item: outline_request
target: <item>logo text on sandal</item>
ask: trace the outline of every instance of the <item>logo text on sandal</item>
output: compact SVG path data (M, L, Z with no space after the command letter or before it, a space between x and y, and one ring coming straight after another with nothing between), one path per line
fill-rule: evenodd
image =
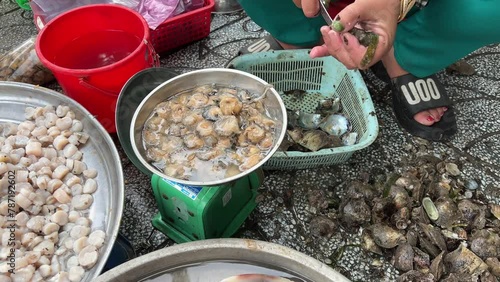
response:
M432 99L438 100L441 96L439 91L435 82L431 77L426 79L420 79L415 82L411 82L406 85L402 85L401 89L407 101L411 105L416 105L422 101L426 102Z
M264 39L262 39L257 41L248 47L248 51L251 53L263 52L268 51L271 49L271 45Z

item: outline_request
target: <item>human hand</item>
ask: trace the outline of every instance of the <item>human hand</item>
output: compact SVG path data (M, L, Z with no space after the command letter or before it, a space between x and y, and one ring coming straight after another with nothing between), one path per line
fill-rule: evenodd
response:
M319 1L317 0L293 0L293 1L297 7L301 8L303 11L305 16L311 18L317 16L319 13L320 6L319 5Z
M349 69L367 69L381 59L391 49L395 36L397 23L399 14L400 0L357 0L342 10L336 17L332 28L325 26L321 28L324 44L316 47L311 50L310 56L313 58L331 55L340 61ZM352 29L356 27L372 33L378 35L378 41L374 41L375 45L371 47L361 44L357 36L353 36L354 30L359 34L359 30ZM303 8L307 5L312 8L313 2L320 4L318 0L293 0L301 2Z

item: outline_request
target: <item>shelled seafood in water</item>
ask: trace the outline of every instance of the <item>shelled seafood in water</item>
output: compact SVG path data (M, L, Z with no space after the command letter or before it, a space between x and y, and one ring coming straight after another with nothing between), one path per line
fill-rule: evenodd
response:
M148 159L152 164L167 175L178 179L194 181L207 181L224 179L236 175L257 165L275 145L277 122L269 117L263 100L265 93L252 93L240 88L209 84L200 86L193 89L179 93L167 100L157 105L145 124L142 136Z
M457 165L451 162L446 162L434 156L422 156L417 158L403 174L375 176L371 182L362 182L358 181L351 183L339 207L340 219L347 228L363 227L361 245L366 252L386 256L402 274L397 281L497 281L500 276L500 206L487 200L475 180L463 178Z
M357 142L358 134L352 131L352 126L351 122L347 116L341 112L341 102L339 98L329 98L320 100L313 113L308 113L301 111L287 110L288 123L287 132L284 140L279 147L279 151L293 151L314 152L326 148L331 148L354 145ZM301 99L300 95L308 95L302 91L296 90L285 93L285 95L292 95L292 99L296 100Z

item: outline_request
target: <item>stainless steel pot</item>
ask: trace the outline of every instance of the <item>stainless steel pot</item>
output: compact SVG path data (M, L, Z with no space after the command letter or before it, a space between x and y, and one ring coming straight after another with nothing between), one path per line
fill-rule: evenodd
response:
M348 282L348 279L330 267L306 255L284 246L266 242L247 239L211 239L180 244L156 251L137 258L123 264L101 275L95 282L132 281L146 281L155 276L176 269L181 269L186 266L219 261L228 261L244 263L281 271L309 282ZM204 277L203 282L218 282L232 274L212 268ZM168 282L172 280L159 278L154 281ZM177 280L189 282L191 280Z
M215 4L213 13L218 14L223 14L236 12L242 10L242 8L239 3L238 0L215 0Z
M285 106L278 92L269 84L256 76L242 71L222 68L213 68L189 72L170 79L157 87L146 97L145 97L137 108L132 119L130 131L130 137L133 150L142 165L152 172L164 178L174 182L186 185L199 186L214 186L226 183L232 182L254 171L260 167L275 153L282 141L286 133L287 119ZM277 122L273 147L268 153L258 164L251 168L234 176L220 180L214 181L189 181L173 178L166 175L151 165L146 159L146 152L142 140L142 132L144 124L157 105L180 92L191 89L197 86L212 83L239 87L255 93L266 93L264 101L267 111L271 118Z
M151 176L153 173L143 166L133 151L130 138L130 126L134 112L143 99L153 90L158 86L168 80L178 75L179 74L167 68L157 67L159 68L149 68L139 72L129 79L122 89L118 98L116 106L116 124L117 134L123 149L127 156L134 165L145 174Z
M102 125L82 106L73 100L55 91L34 85L14 82L0 82L0 123L5 122L19 123L25 120L24 113L26 107L36 107L64 105L69 106L83 125L84 131L90 135L90 140L79 148L83 153L83 160L88 166L97 170L98 174L96 180L98 184L97 190L94 194L94 201L89 211L89 216L92 221L92 230L99 229L106 233L105 243L100 249L98 262L92 269L85 274L83 281L91 281L101 273L110 254L118 233L124 205L124 183L122 167L118 152L111 138Z

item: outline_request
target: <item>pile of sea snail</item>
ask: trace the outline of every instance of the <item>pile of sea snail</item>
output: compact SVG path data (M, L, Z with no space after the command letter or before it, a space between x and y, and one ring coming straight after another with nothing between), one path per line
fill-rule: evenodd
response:
M0 253L0 281L82 281L86 272L96 264L99 254L99 249L103 246L105 239L105 232L101 230L92 230L92 223L87 213L93 202L93 194L97 189L97 170L88 167L83 160L83 154L78 147L88 141L89 135L83 131L83 123L75 117L75 113L67 106L30 108L26 108L25 115L26 120L18 124L5 123L0 125L0 227L1 248Z
M400 271L399 281L496 281L500 276L500 206L488 201L475 180L464 180L457 165L450 162L445 162L434 156L419 157L409 169L400 175L394 174L377 181L357 181L350 184L347 191L347 195L340 204L339 209L341 220L346 227L353 228L362 227L361 247L374 256L383 256L388 258L396 269Z

